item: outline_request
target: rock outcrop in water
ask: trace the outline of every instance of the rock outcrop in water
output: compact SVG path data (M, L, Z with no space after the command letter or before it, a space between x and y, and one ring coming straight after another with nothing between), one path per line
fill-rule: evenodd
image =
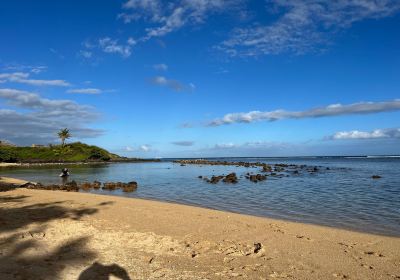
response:
M98 181L91 182L85 182L79 185L74 181L72 181L65 184L57 184L43 185L40 183L30 183L21 187L31 189L54 190L79 192L77 191L81 190L88 191L92 189L100 189L102 184L102 183ZM104 183L102 189L111 191L115 190L120 189L124 192L132 192L136 190L138 186L137 182L133 181L128 183L116 182L110 182Z
M267 179L267 176L261 174L257 174L255 175L250 175L246 176L246 178L255 183L260 182L258 181L263 181Z
M263 168L259 171L266 173L291 172L297 170L296 174L300 174L300 170L304 170L304 169L310 173L315 173L321 170L319 166L313 166L290 164L279 163L275 164L270 164L259 162L242 162L244 161L237 162L221 161L215 160L193 159L188 159L184 160L177 160L173 162L182 165L180 166L193 165L210 165L215 166L219 165L224 166L230 166L250 168L255 168L259 167ZM217 181L217 178L214 178L214 182ZM330 170L328 167L326 170Z
M222 180L223 182L228 183L234 184L238 183L238 179L236 175L236 173L231 173L225 176L223 175L216 176L212 176L211 179L206 178L208 177L199 176L197 177L204 180L209 183L213 184L217 184L218 183Z
M236 173L232 173L228 174L227 176L224 176L226 177L222 180L226 183L232 183L234 184L238 182L238 177L237 179Z
M125 183L119 182L113 183L115 182L108 182L103 184L103 190L107 190L112 191L118 189L122 189L123 192L131 192L137 189L137 182L132 181L132 182Z
M207 160L197 159L190 159L186 160L177 160L173 163L177 163L183 166L191 164L200 165L222 165L227 166L246 167L248 168L253 167L261 167L268 166L267 164L259 162L238 162L218 161Z
M53 184L47 185L43 185L40 183L33 183L27 184L22 187L30 189L51 190L55 190L73 192L78 192L80 188L79 187L78 185L74 180L63 185Z

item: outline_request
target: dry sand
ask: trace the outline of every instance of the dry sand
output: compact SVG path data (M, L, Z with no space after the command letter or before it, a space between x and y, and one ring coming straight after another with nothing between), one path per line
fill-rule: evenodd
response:
M385 237L330 228L249 216L180 205L136 199L80 193L18 189L0 193L0 279L109 279L107 275L113 275L114 279L306 279L400 279L400 238ZM256 250L255 243L261 243L261 250Z

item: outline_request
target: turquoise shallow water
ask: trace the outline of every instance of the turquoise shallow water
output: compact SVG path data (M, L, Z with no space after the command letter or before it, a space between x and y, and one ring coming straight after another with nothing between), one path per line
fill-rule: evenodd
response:
M167 161L156 163L123 163L89 166L70 166L71 179L81 182L98 180L102 182L111 181L138 181L139 187L137 191L128 194L120 191L95 191L97 193L151 199L192 205L253 215L270 217L323 225L394 236L400 236L400 158L368 158L283 158L279 159L267 158L230 158L225 160L234 161L257 161L271 163L305 164L309 166L321 166L320 171L314 174L302 172L298 175L288 173L289 177L277 178L269 177L265 182L253 183L243 177L239 179L239 183L234 185L222 183L214 185L197 178L200 175L208 177L235 172L240 176L248 172L257 173L260 168L248 168L232 166L207 166L189 165L183 166ZM52 167L41 167L0 169L0 176L7 176L48 183L59 183L60 166ZM381 179L376 180L370 179L373 174L381 175Z

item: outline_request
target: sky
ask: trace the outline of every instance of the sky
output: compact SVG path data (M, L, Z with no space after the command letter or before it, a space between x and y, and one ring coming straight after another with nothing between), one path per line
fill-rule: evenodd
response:
M68 127L73 137L68 141L79 141L100 146L118 154L130 157L293 156L340 155L400 155L400 2L396 0L303 0L182 0L172 1L150 0L67 0L51 1L8 0L0 2L0 136L0 140L22 145L58 143L57 130Z

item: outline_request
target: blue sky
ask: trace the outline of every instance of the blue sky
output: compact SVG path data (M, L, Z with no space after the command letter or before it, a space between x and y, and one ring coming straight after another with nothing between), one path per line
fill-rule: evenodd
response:
M57 142L56 131L62 127L69 127L74 137L71 141L82 141L98 145L120 154L133 157L267 156L386 154L400 154L400 35L400 3L396 1L349 0L345 1L310 0L306 1L284 0L253 1L245 0L188 0L172 1L150 0L100 1L14 1L0 3L0 95L0 138L21 145Z

